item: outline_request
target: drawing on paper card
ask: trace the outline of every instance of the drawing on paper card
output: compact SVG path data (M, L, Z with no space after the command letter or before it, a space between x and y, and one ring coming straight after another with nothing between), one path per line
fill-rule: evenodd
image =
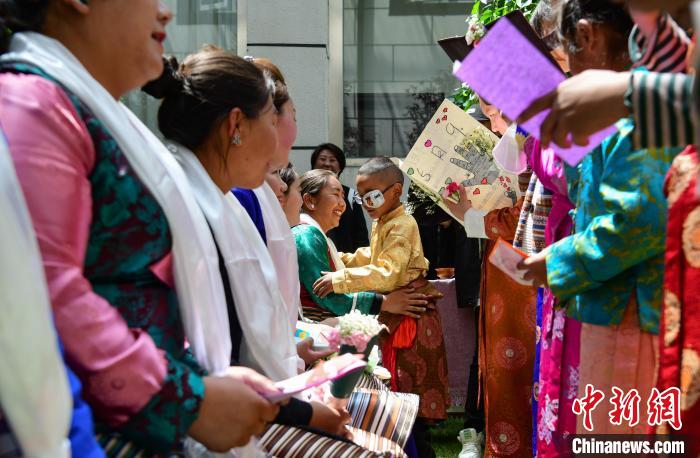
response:
M402 163L401 168L411 179L435 200L439 201L442 194L447 190L451 199L459 201L458 183L465 186L475 208L486 211L514 206L521 194L517 185L517 176L500 170L493 159L492 152L498 140L495 135L450 101L445 99L433 116Z

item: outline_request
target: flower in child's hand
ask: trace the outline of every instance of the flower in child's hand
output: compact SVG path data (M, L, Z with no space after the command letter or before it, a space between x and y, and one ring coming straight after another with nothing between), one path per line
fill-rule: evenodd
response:
M458 193L461 187L459 183L453 181L447 185L446 190L448 195L455 194L453 193Z
M472 203L469 199L466 188L459 183L451 182L445 189L442 200L454 217L461 220L466 212L468 210L472 207Z
M486 33L486 30L483 24L479 22L479 17L476 15L471 15L466 21L468 25L467 28L467 32L465 35L465 40L468 45L476 44Z

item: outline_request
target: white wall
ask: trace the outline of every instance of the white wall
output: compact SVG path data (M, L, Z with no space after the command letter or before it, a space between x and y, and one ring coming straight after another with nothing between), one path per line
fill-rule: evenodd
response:
M369 91L403 92L416 85L438 86L448 92L458 84L449 75L451 67L449 60L435 43L438 38L464 33L467 7L463 14L446 16L428 15L390 16L389 0L246 0L246 54L258 57L268 57L279 66L285 76L293 99L296 105L299 134L289 158L300 173L309 170L310 155L315 145L332 140L342 146L342 117L335 117L339 125L329 125L334 115L342 112L342 86ZM342 30L340 49L334 49L333 35L337 30L329 30L332 13L329 8L341 11L342 17L337 27ZM353 158L340 180L353 188L356 170L364 159ZM331 67L331 55L338 59L339 68L345 65L345 75L334 73ZM357 51L358 44L366 41L371 36L372 43L359 58ZM377 134L392 136L393 128L389 127L387 132ZM357 20L360 14L364 19L361 25ZM358 63L362 69L362 76L358 72ZM357 35L364 34L364 41Z
M328 141L329 133L328 119L329 103L329 1L341 0L248 0L247 23L247 54L257 57L266 57L272 60L281 70L285 76L292 98L296 106L299 131L295 145L290 157L298 171L303 172L309 169L309 163L311 152L316 145Z
M422 129L421 120L416 121L409 108L414 105L425 105L418 93L451 94L459 84L451 74L452 63L436 43L438 39L466 33L465 18L471 6L467 4L455 8L459 13L445 15L439 8L428 8L423 14L403 12L398 8L391 9L389 0L345 0L343 12L343 33L344 87L347 94L345 102L346 124L346 138L350 135L352 140L345 144L351 154L366 155L379 155L404 157L412 146L410 138L415 129ZM358 133L357 129L363 129L362 135ZM437 97L437 105L443 99ZM431 104L427 111L434 109Z

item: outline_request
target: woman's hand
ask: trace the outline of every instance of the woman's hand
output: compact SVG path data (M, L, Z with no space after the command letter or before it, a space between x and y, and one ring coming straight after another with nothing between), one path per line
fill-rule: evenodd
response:
M555 90L535 100L519 117L517 121L519 125L547 109L551 110L542 124L539 137L543 146L548 146L551 141L562 147L571 147L570 136L576 145L584 146L588 144L588 138L593 134L612 125L620 119L629 115L629 109L625 106L624 97L629 83L630 73L626 72L619 73L607 70L588 70L562 82Z
M313 293L320 298L324 298L333 292L332 273L328 272L321 272L321 277L314 282L313 289Z
M425 306L428 304L428 296L420 293L416 293L413 288L402 288L384 296L381 307L381 311L389 312L395 314L403 315L418 319L426 310Z
M255 371L249 368L241 366L231 366L225 371L225 376L236 380L245 384L258 393L265 393L278 392L279 390L271 380Z
M472 204L468 197L467 191L464 186L460 185L459 190L459 202L456 203L446 197L448 197L447 190L446 189L441 199L448 208L453 215L455 217L462 221L466 212L471 208L472 208Z
M334 351L329 349L330 350L316 351L312 349L314 341L312 337L308 337L303 340L297 344L297 352L298 356L304 360L306 366L309 366L320 359L327 357L334 353Z
M539 253L530 256L520 261L517 267L524 272L523 277L524 280L532 280L535 286L547 286L547 267L546 262L547 248Z
M189 427L188 434L212 451L217 452L226 452L232 448L242 446L248 443L252 436L261 434L268 423L272 421L277 415L279 407L269 402L259 395L249 384L256 386L267 386L267 382L261 380L244 371L240 373L236 372L233 376L209 376L204 378L205 389L203 402L200 407L198 419Z
M351 417L348 411L345 409L338 410L322 403L313 401L311 404L313 408L313 414L309 426L331 434L344 437L348 437L349 432L346 427L351 421Z

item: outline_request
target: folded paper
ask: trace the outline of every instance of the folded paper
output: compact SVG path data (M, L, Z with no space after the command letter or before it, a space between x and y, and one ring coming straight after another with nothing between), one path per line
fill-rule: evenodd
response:
M507 275L513 280L521 285L530 286L534 286L532 280L523 280L524 271L517 267L522 260L528 257L524 252L514 247L509 243L499 239L496 244L489 257L489 262Z
M264 393L259 394L274 403L282 401L302 392L320 385L327 382L336 380L352 373L360 371L366 367L367 363L363 360L361 355L356 355L351 353L347 353L318 364L311 370L285 380L276 383L275 386L279 391Z
M327 337L334 328L320 323L310 323L303 321L297 321L295 335L295 340L297 343L309 337L313 338L313 344L312 348L315 350L325 350L329 348Z

